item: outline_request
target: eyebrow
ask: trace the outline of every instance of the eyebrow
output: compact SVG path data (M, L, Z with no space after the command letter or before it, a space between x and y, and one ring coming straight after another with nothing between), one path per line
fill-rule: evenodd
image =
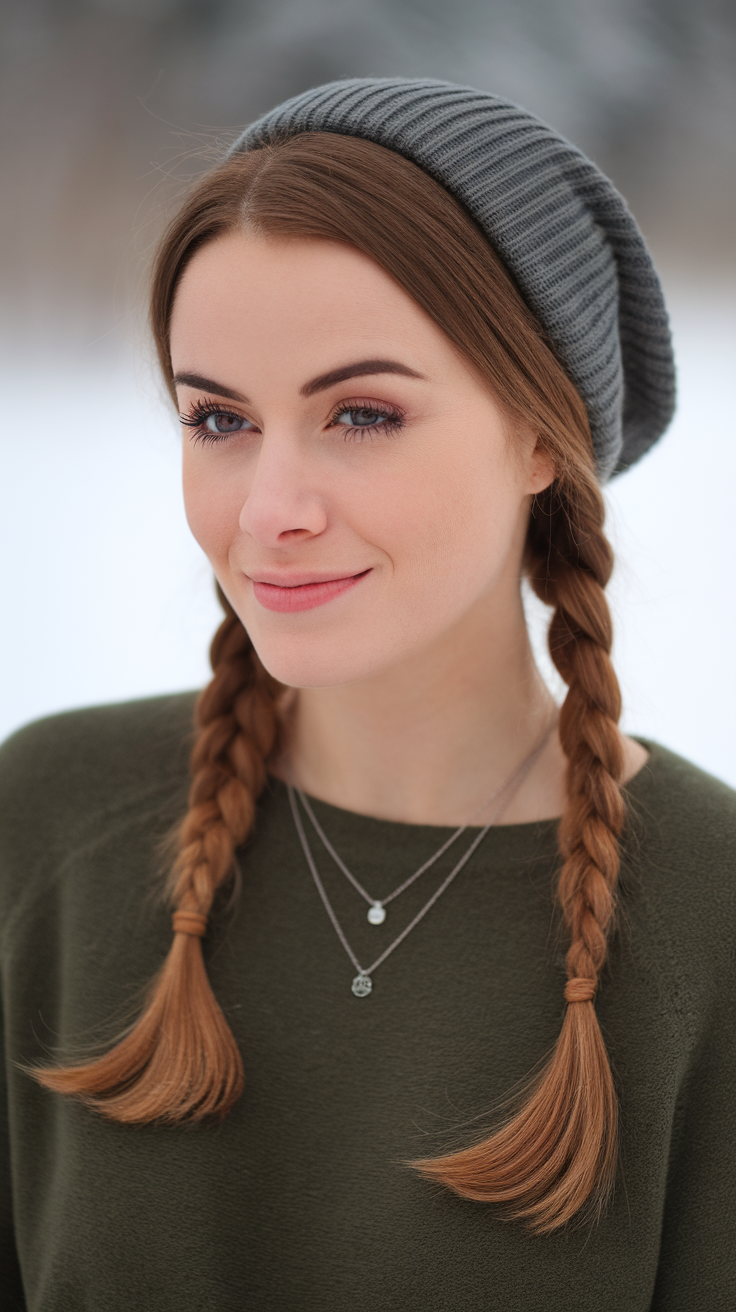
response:
M424 380L424 376L396 360L371 358L355 362L335 369L318 376L307 383L300 390L300 394L305 397L310 397L332 386L355 377L383 374L392 374ZM216 381L194 373L183 372L175 374L173 379L174 385L182 385L216 394L245 404L248 398L236 391Z
M301 395L309 397L334 385L354 377L383 374L394 374L423 380L424 376L398 361L372 358L363 360L334 369L315 378L301 388Z
M173 378L173 384L188 386L194 389L210 392L240 402L246 402L247 398L233 389L227 387L216 381L194 373L184 372L175 374Z

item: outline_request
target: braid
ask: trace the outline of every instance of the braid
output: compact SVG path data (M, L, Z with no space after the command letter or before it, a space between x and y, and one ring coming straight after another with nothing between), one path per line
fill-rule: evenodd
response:
M595 1011L594 998L605 959L619 867L618 840L625 816L620 784L623 768L622 741L617 727L621 696L610 659L612 626L604 591L612 570L613 555L603 532L604 503L593 476L585 478L578 468L574 485L560 485L538 499L531 519L526 562L532 586L542 600L555 607L549 630L550 655L569 688L560 715L559 735L567 760L567 805L559 826L559 844L563 863L557 892L570 942L567 957L566 1016L553 1054L516 1115L489 1138L466 1150L412 1163L426 1177L438 1180L465 1198L497 1203L539 1232L558 1228L584 1207L600 1212L611 1191L617 1162L617 1103L608 1058Z
M226 614L210 648L214 678L200 696L196 709L197 737L192 751L189 807L178 833L178 854L169 886L174 911L174 944L153 983L143 1015L117 1046L101 1058L87 1064L33 1071L39 1082L56 1091L73 1094L112 1119L130 1124L160 1119L172 1122L226 1113L242 1092L243 1068L235 1040L209 984L200 943L216 893L232 875L234 853L252 828L257 798L265 783L267 762L277 749L278 731L276 700L280 686L265 672L239 619L220 591Z
M571 938L567 959L568 978L582 977L596 982L606 957L606 934L612 919L619 864L618 839L623 825L624 807L619 784L623 769L622 741L617 725L621 709L620 690L610 659L613 629L603 590L612 570L612 551L602 531L602 497L595 487L593 513L586 514L585 529L576 545L568 522L561 517L562 528L548 560L547 578L533 581L538 594L556 606L548 635L552 660L570 687L560 715L560 740L568 760L567 790L568 804L559 829L560 850L564 861L557 894Z

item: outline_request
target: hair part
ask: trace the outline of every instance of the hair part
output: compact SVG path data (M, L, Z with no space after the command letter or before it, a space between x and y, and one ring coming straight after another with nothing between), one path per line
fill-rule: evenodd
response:
M225 234L248 230L270 237L312 238L349 244L378 263L439 326L512 418L532 427L557 472L553 485L534 499L524 566L536 594L553 609L548 638L552 660L568 686L558 727L567 762L567 803L559 828L561 866L557 895L569 940L564 1020L551 1058L511 1118L481 1142L461 1151L411 1164L464 1198L496 1203L537 1231L554 1230L584 1209L601 1210L613 1186L617 1157L617 1103L611 1072L594 1005L615 907L623 810L619 688L611 662L611 621L604 591L613 567L587 417L581 398L499 257L461 205L424 171L398 154L369 141L327 133L306 133L227 160L197 185L163 238L152 275L151 322L164 378L174 395L168 333L181 274L198 249ZM237 1046L209 985L199 936L178 930L139 1021L112 1050L96 1062L35 1072L46 1087L75 1095L118 1122L184 1121L227 1112L242 1090L243 1071ZM280 747L279 686L264 670L240 621L221 594L226 616L212 646L213 680L199 697L188 810L178 832L178 854L170 888L172 906L203 917L233 873L234 853L249 834L269 763Z

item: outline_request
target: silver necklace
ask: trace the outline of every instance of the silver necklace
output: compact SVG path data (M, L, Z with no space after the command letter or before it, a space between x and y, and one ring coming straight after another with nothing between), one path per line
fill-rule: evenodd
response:
M352 992L359 997L366 997L373 989L372 975L375 971L419 923L450 885L474 853L490 829L502 815L546 745L556 721L556 716L540 741L503 786L479 809L484 810L492 801L500 797L500 803L490 820L473 839L468 848L449 874L409 924L367 969L361 966L346 937L327 895L307 839L297 801L297 791L291 783L287 784L289 798L296 829L309 868L325 908L342 945L357 972L351 983ZM371 907L380 907L397 896L431 866L470 825L478 812L452 835L431 858L381 903L371 898L343 863L325 837L304 795L300 790L298 795L328 851L359 892L369 903ZM379 919L370 923L382 923Z
M338 867L369 905L367 917L370 924L381 925L386 919L386 906L410 886L438 860L503 791L503 786L487 798L466 823L455 831L427 861L386 897L381 900L372 898L349 869L336 851L324 832L305 794L299 788L294 789L317 834L325 848Z

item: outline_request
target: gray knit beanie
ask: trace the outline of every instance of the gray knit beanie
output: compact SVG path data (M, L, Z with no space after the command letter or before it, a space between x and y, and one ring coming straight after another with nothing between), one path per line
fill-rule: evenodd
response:
M488 93L435 80L354 78L323 85L284 102L250 126L232 146L233 153L257 148L306 131L332 132L369 139L410 159L442 184L470 213L504 261L527 302L546 331L587 407L600 480L628 467L650 448L667 427L674 409L675 383L671 338L661 288L644 240L620 193L590 160L543 122L515 104Z

